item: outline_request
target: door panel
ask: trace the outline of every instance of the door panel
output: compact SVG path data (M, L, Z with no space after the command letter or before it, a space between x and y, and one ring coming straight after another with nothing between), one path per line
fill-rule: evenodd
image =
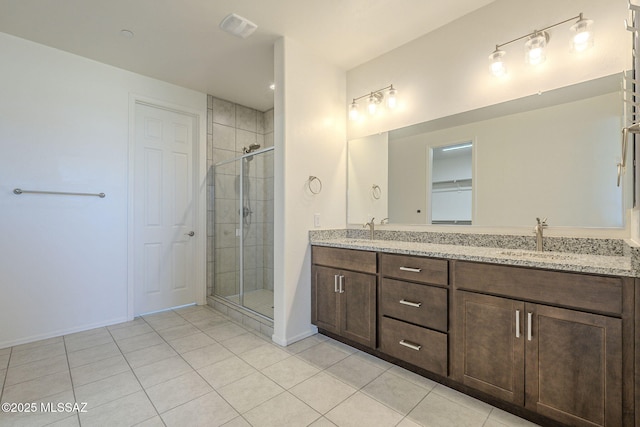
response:
M526 380L527 406L536 411L571 425L588 426L622 426L622 378L622 320L609 317L540 305L527 304L526 311L532 313L532 341L527 341L527 375Z
M458 357L457 373L463 383L507 401L520 405L524 405L524 345L523 326L524 303L508 299L460 291L457 294L457 323L459 344L458 348L461 353ZM520 330L516 331L516 313L519 313Z
M375 349L376 337L376 288L377 276L369 274L352 272L343 272L341 299L341 333L344 337L368 346Z
M193 156L195 119L189 115L141 104L135 105L134 220L134 311L136 315L165 309L195 302L194 261L193 253L195 241L188 234L194 228L194 160Z
M312 288L313 296L312 301L314 301L312 308L312 323L321 328L331 332L340 333L339 316L339 300L340 294L336 292L336 278L340 273L337 269L313 265L312 270Z

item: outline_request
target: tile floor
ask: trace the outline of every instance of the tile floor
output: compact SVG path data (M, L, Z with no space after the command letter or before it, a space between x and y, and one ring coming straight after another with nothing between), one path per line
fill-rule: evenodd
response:
M0 350L0 398L1 402L42 403L87 403L86 412L68 412L0 413L0 426L182 426L415 426L482 426L486 427L529 426L533 424L319 334L283 348L276 346L263 336L256 334L206 306L194 306L135 319L134 321L13 347Z
M273 291L264 289L258 289L258 290L246 292L243 299L245 307L255 311L273 320L273 304L274 298ZM234 295L225 298L235 303L235 304L239 304L239 295Z

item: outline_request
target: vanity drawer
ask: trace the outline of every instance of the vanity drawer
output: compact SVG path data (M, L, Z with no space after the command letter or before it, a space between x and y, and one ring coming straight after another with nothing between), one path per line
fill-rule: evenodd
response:
M336 268L375 274L377 272L377 266L376 253L367 251L327 247L317 246L312 246L312 264L334 267Z
M380 298L380 314L446 332L448 323L448 289L384 278L381 285Z
M447 376L448 372L447 365L447 334L434 331L382 316L380 332L380 350L384 353L443 376Z
M428 283L447 286L448 282L448 260L419 257L402 255L381 254L381 272L383 276L413 281L417 282Z
M574 273L552 271L529 268L494 265L463 261L456 261L453 270L454 285L459 289L467 290L553 305L618 316L622 314L623 308L623 284L621 278Z

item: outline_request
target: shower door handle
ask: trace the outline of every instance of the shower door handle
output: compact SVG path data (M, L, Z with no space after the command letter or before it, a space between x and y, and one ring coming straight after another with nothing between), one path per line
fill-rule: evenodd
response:
M189 233L185 233L186 237L187 236L193 237L195 234L195 232L194 231L190 231Z

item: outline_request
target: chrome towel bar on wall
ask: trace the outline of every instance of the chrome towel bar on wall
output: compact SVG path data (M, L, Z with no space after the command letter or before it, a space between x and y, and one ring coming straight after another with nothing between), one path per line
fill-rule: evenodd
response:
M41 194L65 195L88 196L96 196L102 198L106 197L105 193L90 193L68 192L42 191L30 190L23 190L19 188L13 190L13 194L20 195L24 193Z

